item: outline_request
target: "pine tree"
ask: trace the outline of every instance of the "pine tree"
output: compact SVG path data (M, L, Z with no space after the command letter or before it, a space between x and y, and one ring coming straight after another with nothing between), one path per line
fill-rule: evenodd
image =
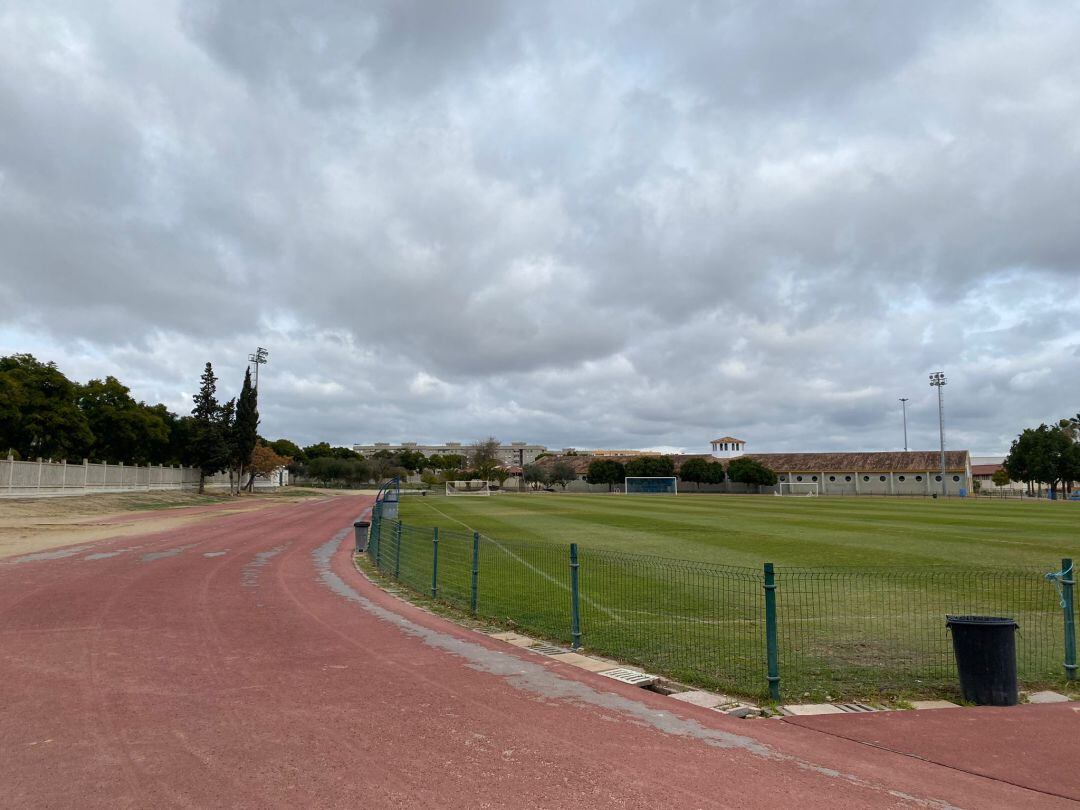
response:
M227 437L222 425L223 410L216 399L216 389L217 379L214 375L211 363L207 362L201 379L199 392L194 397L192 432L192 462L200 468L199 493L204 491L206 476L222 471L227 467L230 455Z
M238 490L245 470L249 467L252 453L256 445L259 420L257 405L257 390L251 384L250 367L245 372L244 382L236 408L234 431L234 448L238 470ZM246 487L250 490L254 483L254 472L252 472Z

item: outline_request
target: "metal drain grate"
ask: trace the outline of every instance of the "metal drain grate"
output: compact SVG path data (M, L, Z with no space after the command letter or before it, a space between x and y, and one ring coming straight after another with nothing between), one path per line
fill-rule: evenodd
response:
M864 713L878 711L871 707L860 703L839 703L834 705L846 713Z
M532 652L549 656L565 654L571 651L554 645L546 644L538 644L527 647L526 649Z
M653 684L658 680L658 676L652 675L629 669L623 668L617 668L601 672L598 674L632 685L643 687L649 686Z

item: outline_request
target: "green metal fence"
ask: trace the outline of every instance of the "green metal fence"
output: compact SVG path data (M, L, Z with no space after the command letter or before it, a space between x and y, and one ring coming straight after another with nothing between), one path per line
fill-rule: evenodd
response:
M788 568L767 564L759 570L552 544L497 539L474 533L421 528L382 518L376 504L368 553L380 570L410 588L472 614L589 651L626 660L677 679L717 689L784 700L861 698L954 693L957 679L945 614L1003 615L1018 620L1017 665L1023 686L1056 685L1076 673L1075 620L1070 563L1049 577L1044 570L929 568L901 569Z

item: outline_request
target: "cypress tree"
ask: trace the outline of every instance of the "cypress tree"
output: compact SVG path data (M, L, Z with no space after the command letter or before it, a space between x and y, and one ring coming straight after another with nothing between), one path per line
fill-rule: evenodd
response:
M204 492L206 476L222 471L227 467L230 455L227 438L222 425L223 410L216 399L216 389L217 379L214 375L211 363L207 362L200 381L200 388L194 399L192 430L191 459L200 469L199 492Z
M245 370L244 382L236 408L234 431L234 441L237 467L239 471L238 480L238 490L244 472L250 465L251 456L257 442L257 432L259 417L257 405L257 390L252 386L250 368ZM247 485L248 490L253 487L254 478L253 470Z

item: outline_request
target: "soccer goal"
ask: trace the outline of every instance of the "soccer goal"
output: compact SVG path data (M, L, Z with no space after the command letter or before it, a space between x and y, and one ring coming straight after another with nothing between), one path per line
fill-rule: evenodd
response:
M669 477L625 477L623 494L662 494L677 495L677 480L675 476Z
M819 486L818 482L793 482L783 481L778 483L778 490L775 494L782 496L792 496L796 495L807 496L815 496L819 495Z
M491 492L489 482L483 480L475 479L467 481L451 481L446 482L446 496L490 496Z

